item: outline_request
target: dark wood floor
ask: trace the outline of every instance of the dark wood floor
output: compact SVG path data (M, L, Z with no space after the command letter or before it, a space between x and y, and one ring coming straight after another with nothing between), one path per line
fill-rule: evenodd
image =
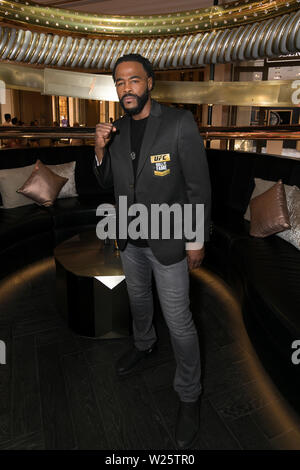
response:
M13 302L2 301L0 319L0 338L7 343L7 365L0 365L0 449L113 449L117 450L148 449L176 449L173 436L178 403L172 384L175 365L167 330L160 316L156 319L159 337L158 353L148 360L144 369L125 379L117 378L114 369L115 360L131 345L131 338L116 340L97 340L80 337L71 332L57 313L55 305L54 271L51 267L27 282L16 282ZM201 408L201 428L195 449L258 450L284 448L300 449L300 434L294 429L287 428L284 420L278 428L268 426L273 419L271 403L255 393L255 384L244 371L245 361L249 360L249 355L221 322L213 308L206 308L197 320L204 366L203 393Z

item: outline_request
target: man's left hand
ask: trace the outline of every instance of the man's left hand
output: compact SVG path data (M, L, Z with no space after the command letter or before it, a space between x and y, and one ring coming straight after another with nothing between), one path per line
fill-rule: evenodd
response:
M187 252L188 267L190 271L194 269L199 268L204 258L205 252L205 250L204 245L201 249L197 250L187 250L186 254Z

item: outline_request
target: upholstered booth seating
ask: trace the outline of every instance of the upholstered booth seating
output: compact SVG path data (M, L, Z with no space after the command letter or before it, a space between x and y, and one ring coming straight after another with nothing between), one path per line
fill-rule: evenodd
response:
M257 238L249 235L249 223L244 217L255 183L254 179L259 178L276 182L281 178L284 184L300 186L300 161L272 156L209 149L207 153L212 185L212 230L211 239L207 251L206 263L216 271L238 291L247 318L254 319L270 340L274 347L290 363L292 341L300 337L300 319L299 315L300 301L300 251L289 243L275 235L264 238ZM75 177L76 195L56 199L52 207L39 206L29 200L29 204L13 208L0 208L0 278L33 261L52 254L55 246L61 241L82 231L94 228L97 222L96 209L101 202L113 202L112 191L104 192L100 189L92 170L93 148L89 146L80 147L61 147L14 149L5 150L0 152L0 169L24 168L35 163L39 158L45 165L58 165L75 161Z
M53 205L49 207L40 206L28 199L27 204L11 208L0 207L0 278L33 261L52 254L53 248L61 241L82 231L95 227L96 223L96 207L103 202L113 202L112 193L101 191L92 170L92 160L94 156L93 147L89 146L25 148L2 150L0 154L0 171L6 169L19 169L18 179L22 178L22 168L35 164L38 159L47 165L60 165L71 162L76 162L74 171L75 187L68 197L56 199ZM4 180L13 188L12 197L16 183L12 177L4 176ZM3 192L0 204L5 202ZM24 171L23 182L28 178Z
M213 199L211 241L209 245L207 262L238 291L246 321L256 332L260 331L261 336L266 348L273 354L274 362L276 354L282 359L286 371L292 364L292 374L300 375L291 361L292 342L300 337L300 250L275 234L262 238L249 235L250 224L244 217L257 178L271 181L275 184L280 178L285 185L300 187L300 161L273 156L216 150L211 149L208 153L208 159L211 177Z

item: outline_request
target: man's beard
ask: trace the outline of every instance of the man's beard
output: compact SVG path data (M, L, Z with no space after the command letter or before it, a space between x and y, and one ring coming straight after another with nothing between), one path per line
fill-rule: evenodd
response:
M125 112L129 115L132 116L139 114L143 109L149 97L149 91L150 90L146 89L142 96L140 96L133 94L129 93L125 95L121 98L120 103ZM128 96L136 98L137 102L137 106L133 108L126 108L123 101L126 97L130 97Z

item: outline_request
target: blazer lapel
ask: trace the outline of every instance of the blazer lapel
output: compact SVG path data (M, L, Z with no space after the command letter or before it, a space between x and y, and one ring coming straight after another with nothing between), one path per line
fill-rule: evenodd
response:
M125 117L121 120L119 130L120 128L120 138L119 147L118 151L120 151L120 153L128 162L128 164L126 164L126 168L128 168L128 175L132 177L132 181L134 176L133 171L132 162L130 154L131 150L130 133L130 117L128 116L123 116Z
M151 111L147 123L143 140L140 151L139 159L136 177L137 178L142 170L147 158L149 155L150 148L154 141L157 133L160 127L161 121L161 108L160 104L152 100Z

